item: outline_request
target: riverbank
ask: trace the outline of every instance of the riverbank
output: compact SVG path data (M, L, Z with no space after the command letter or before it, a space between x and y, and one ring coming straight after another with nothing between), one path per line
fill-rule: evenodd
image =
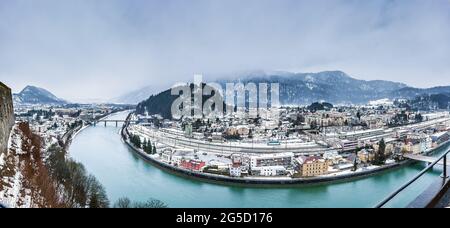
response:
M92 126L92 124L83 125L82 126L78 126L78 127L65 133L62 138L63 138L63 142L64 148L67 152L69 148L71 143L76 136L84 130ZM129 112L132 110L125 110L121 111L114 111L108 114L101 116L100 116L94 121L101 121L106 119L115 114L122 112Z
M415 161L407 160L401 162L390 164L384 166L352 173L330 176L325 176L309 178L266 178L246 177L248 178L231 177L220 175L197 172L192 171L173 166L158 160L147 154L141 150L135 147L127 140L126 126L125 124L121 131L122 141L138 155L148 162L163 170L179 176L185 177L207 182L225 185L235 185L256 186L261 187L268 186L273 187L291 185L295 186L308 185L316 185L332 183L348 182L354 180L361 179L376 175L403 167L403 166L415 163Z
M76 136L77 135L82 131L88 127L90 126L88 125L84 126L84 124L80 126L78 126L74 129L72 129L66 132L62 137L61 143L63 148L66 150L69 148L71 143Z

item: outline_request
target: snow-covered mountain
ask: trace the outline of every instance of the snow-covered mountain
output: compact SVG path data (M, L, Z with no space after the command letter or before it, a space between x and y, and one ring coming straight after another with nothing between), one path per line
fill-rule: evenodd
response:
M21 92L17 94L13 94L13 102L16 104L65 104L68 102L64 100L57 97L50 92L42 88L37 87L33 86L26 86Z
M252 74L249 76L242 76L237 79L229 80L219 80L219 83L223 85L228 82L241 82L245 84L250 82L257 83L279 83L280 87L280 103L287 105L293 105L310 104L317 101L325 101L337 104L360 104L375 100L386 98L392 98L393 92L407 87L407 85L400 83L387 81L377 80L370 81L354 79L342 71L327 71L316 73L297 73L281 72L265 73L258 75Z
M371 101L401 98L412 99L420 95L427 95L445 93L450 93L450 87L436 87L425 89L413 88L403 83L380 80L360 80L352 77L341 71L327 71L316 73L311 73L273 72L256 71L240 74L233 76L223 76L223 79L215 80L225 89L227 83L232 83L241 82L245 84L250 82L257 83L279 83L280 87L280 100L283 105L307 105L319 101L324 101L336 104L366 104ZM119 99L115 99L115 102L135 104L146 99L151 95L166 90L153 87L146 87L123 96Z

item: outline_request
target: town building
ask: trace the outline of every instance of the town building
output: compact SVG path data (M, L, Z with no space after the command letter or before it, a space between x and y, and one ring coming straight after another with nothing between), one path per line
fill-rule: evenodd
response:
M388 143L384 142L386 143L385 146L385 154L386 156L390 155L394 153L394 144L392 143ZM378 152L380 147L378 143L373 145L372 146L375 152Z
M185 160L183 159L180 164L180 168L181 166L182 168L194 171L201 171L206 165L207 164L203 161L197 160Z
M340 143L342 151L349 151L357 149L358 145L359 145L358 141L352 141L345 139L343 140L341 140Z
M368 163L372 162L375 158L375 151L377 150L368 150L364 149L360 151L359 151L357 155L358 155L359 160L364 163Z
M292 166L293 159L294 155L293 153L280 153L276 154L265 154L257 156L251 156L250 159L251 168L252 170L255 168L259 167L278 166L283 166L285 167Z
M320 157L316 156L306 157L303 156L296 159L299 164L299 171L302 177L311 177L323 175L327 173L328 171L328 165L326 161Z
M232 164L232 166L231 164L229 168L230 176L233 177L241 177L242 175L242 169L240 165L238 165Z
M253 167L252 170L252 175L259 176L267 176L265 177L274 176L281 176L286 174L286 168L283 166L266 166L262 167Z

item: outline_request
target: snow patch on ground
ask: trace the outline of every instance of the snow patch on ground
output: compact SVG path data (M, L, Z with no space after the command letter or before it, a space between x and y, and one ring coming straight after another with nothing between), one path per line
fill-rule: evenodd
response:
M7 148L11 148L12 144L12 142L13 136L12 138L13 133L17 131L16 125L15 124L11 130L10 136L8 140Z
M3 154L0 154L0 171L2 169L5 163L5 154L1 153Z
M31 189L25 189L23 186L24 179L21 170L22 165L18 156L19 154L23 154L22 147L22 135L20 130L15 126L11 132L10 138L8 142L8 148L7 153L0 156L0 164L1 162L0 171L1 176L0 183L0 203L8 207L15 208L20 207L27 208L31 207L32 202L31 197Z
M10 147L7 148L11 149L9 150L14 149L15 153L15 154L20 155L25 153L22 150L22 136L19 132L18 134L18 129L14 129L13 132L13 133L10 138Z
M11 186L0 192L0 202L1 202L8 207L12 208L21 207L19 206L25 207L28 205L18 205L19 202L21 197L22 181L22 175L20 172L16 172L14 176L12 177L4 177L4 182L9 184Z

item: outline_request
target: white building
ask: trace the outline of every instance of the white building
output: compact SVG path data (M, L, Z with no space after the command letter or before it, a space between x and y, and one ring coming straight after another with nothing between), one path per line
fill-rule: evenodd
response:
M165 149L161 151L161 160L167 163L170 163L172 160L172 156L173 154L172 149L168 148L165 148Z
M256 167L252 168L252 173L253 175L266 176L275 176L284 175L286 172L286 168L283 166L267 166L265 167Z
M230 176L233 177L241 177L242 173L242 168L239 166L230 165L229 170L230 172Z
M279 153L277 154L265 154L257 156L251 156L250 159L250 163L252 171L255 168L259 167L280 166L290 166L292 163L294 155L293 153Z

